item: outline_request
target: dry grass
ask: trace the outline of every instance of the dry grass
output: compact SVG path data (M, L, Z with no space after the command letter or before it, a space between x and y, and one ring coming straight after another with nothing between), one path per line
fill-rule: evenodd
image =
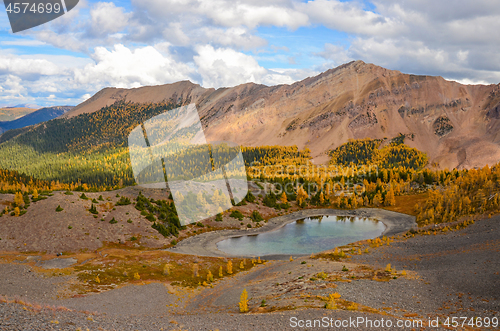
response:
M109 248L99 251L99 256L83 265L72 268L80 281L74 288L78 293L83 294L90 292L97 292L125 285L130 283L137 284L143 284L153 282L164 282L185 287L197 287L206 282L209 270L214 280L229 276L226 271L227 259L215 257L200 257L176 254L164 251L148 251L136 249L127 249ZM248 262L243 269L233 267L233 275L239 272L249 270L254 266ZM231 259L234 265L240 265L242 259ZM168 275L164 271L166 263L169 267ZM195 265L198 271L197 276L192 272ZM219 270L222 265L223 275L219 277ZM133 275L139 274L139 279ZM99 276L99 283L95 280Z
M146 284L152 282L161 282L178 286L195 288L203 285L204 280L206 283L209 270L214 282L229 275L226 268L228 260L232 260L233 266L240 266L242 259L230 259L214 257L200 257L177 254L161 250L149 250L142 248L131 248L115 244L107 244L105 248L93 252L71 253L65 253L64 258L72 257L78 262L71 267L60 269L45 269L36 265L36 260L26 262L26 258L35 255L40 256L40 260L44 261L56 258L55 254L31 254L12 252L0 252L0 264L24 262L26 266L32 267L34 271L53 277L76 275L77 281L70 285L72 295L80 296L90 292L100 292L130 284ZM232 275L249 270L253 267L253 263L247 263L241 268L233 268ZM196 264L198 270L198 276L193 276L193 268ZM168 263L168 274L163 270ZM221 277L218 270L222 267L223 272ZM208 282L207 286L211 286L212 282ZM139 279L133 276L139 274Z

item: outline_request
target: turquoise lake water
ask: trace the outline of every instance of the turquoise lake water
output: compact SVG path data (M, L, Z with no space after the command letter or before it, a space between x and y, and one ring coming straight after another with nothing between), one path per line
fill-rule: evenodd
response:
M217 248L226 253L233 255L255 256L276 255L307 255L319 252L361 240L375 238L381 235L385 229L385 225L381 222L367 218L338 216L319 216L321 217L308 218L296 221L271 232L226 239L217 243Z

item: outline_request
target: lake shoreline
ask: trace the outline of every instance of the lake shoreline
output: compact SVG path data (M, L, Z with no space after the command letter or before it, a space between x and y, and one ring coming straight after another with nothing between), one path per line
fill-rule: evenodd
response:
M354 210L324 209L305 209L293 213L272 218L262 227L258 228L251 228L247 230L226 230L209 232L188 238L180 242L174 247L167 250L176 253L202 256L225 257L233 257L242 255L231 255L222 251L217 248L217 243L223 240L231 238L249 235L254 235L274 231L297 220L317 216L345 216L369 218L375 219L383 223L387 227L380 236L390 236L407 231L417 226L415 222L415 217L408 215L381 209L369 208L362 208ZM284 255L270 255L263 258L270 259L283 259Z

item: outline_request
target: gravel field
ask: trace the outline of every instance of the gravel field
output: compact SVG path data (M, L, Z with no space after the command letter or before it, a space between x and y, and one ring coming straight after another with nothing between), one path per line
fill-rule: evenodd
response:
M333 330L372 330L376 328L366 326L366 320L379 321L383 318L385 324L389 319L395 326L398 320L392 317L344 311L329 311L321 309L278 312L266 314L233 314L223 313L217 314L195 313L168 317L164 316L152 318L147 316L141 317L128 316L118 317L112 317L104 315L87 314L76 312L44 310L37 312L23 310L21 306L16 304L0 304L0 312L2 319L0 330L24 330L28 331L49 330L109 330L124 331L147 330L225 330L229 331L254 330L270 330L274 331L291 330L312 330L316 329ZM308 328L297 328L294 323L309 320L321 322L323 318L327 318L327 323L333 323L337 320L350 324L360 318L365 318L359 325L343 327L324 327ZM415 330L414 326L397 328L399 330ZM376 330L394 330L390 327L377 327ZM443 328L431 328L435 330L446 330Z
M191 291L159 283L137 286L128 286L98 294L62 299L56 297L67 290L67 283L73 279L69 276L47 277L33 272L29 266L20 264L0 264L0 294L7 297L11 302L0 302L0 330L140 330L391 330L396 328L373 328L366 325L328 328L312 327L292 327L291 317L301 320L326 318L345 319L362 317L380 321L389 319L395 324L399 320L438 318L443 323L446 317L499 317L500 297L500 216L491 218L479 221L465 229L436 235L417 236L371 250L369 254L355 255L347 262L336 262L323 259L298 258L293 261L272 261L220 281L212 288ZM335 281L319 280L312 282L307 280L322 270L333 275L341 274L344 264L352 273L361 273L366 269L383 269L388 263L400 270L408 270L408 276L386 281L363 279ZM302 295L325 296L333 292L339 292L343 299L376 309L380 313L374 314L355 311L309 308L319 303L311 299L306 303ZM244 287L249 293L251 313L239 314L237 303ZM264 297L269 307L289 306L297 309L265 313L259 306ZM12 302L16 297L30 304ZM399 330L421 330L417 326ZM66 306L72 311L52 307ZM445 328L431 327L426 330L440 330Z

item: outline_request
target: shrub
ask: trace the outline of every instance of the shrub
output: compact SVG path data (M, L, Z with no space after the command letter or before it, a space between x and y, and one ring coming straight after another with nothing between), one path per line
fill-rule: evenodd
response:
M137 237L133 236L130 238L130 241L137 241L138 240Z
M265 196L263 200L263 204L268 207L275 207L276 205L276 201L277 199L274 193L271 192L271 193Z
M328 309L337 309L336 303L335 300L336 299L334 294L330 294L328 298L328 300L325 305L325 308Z
M286 203L282 203L278 206L282 209L285 209L286 210L290 208L291 206L288 202Z
M238 206L240 206L247 205L246 201L244 199L240 201L240 202L236 204L232 198L231 200L233 205Z
M115 219L113 216L112 220L109 221L110 224L115 224L119 222L116 220Z
M74 193L70 191L67 191L63 194L68 195L74 195Z
M358 309L358 305L356 303L352 302L348 307L347 305L347 310L356 310Z
M251 224L247 224L247 228L252 228L252 225Z
M115 204L119 206L126 205L130 205L131 203L130 199L126 197L121 197L119 201Z
M72 229L72 226L68 226L68 229Z
M162 236L167 237L171 234L170 228L168 228L163 224L154 222L152 225L152 228L158 231Z
M94 204L91 204L91 208L89 210L90 213L95 215L99 214L98 213L97 209Z
M177 242L174 238L171 242L171 243L174 247L177 243Z
M317 277L322 279L325 280L328 276L329 275L324 272L321 272L317 274Z
M128 218L127 223L133 223L133 222L130 218L129 220Z
M88 197L84 194L86 193L82 193L80 197L80 199L87 200L88 200Z
M254 202L256 198L255 197L250 191L249 191L246 196L245 199L247 202L252 203Z
M346 272L350 270L344 265L342 269L342 271Z
M56 207L56 212L60 212L64 210L59 204L57 208Z
M263 218L258 211L253 211L250 217L253 220L251 221L258 222L263 221Z
M219 212L216 216L215 221L220 222L224 221L223 220L221 212L220 214Z
M244 216L241 212L237 210L233 210L230 215L230 217L240 220L240 221L243 220Z

